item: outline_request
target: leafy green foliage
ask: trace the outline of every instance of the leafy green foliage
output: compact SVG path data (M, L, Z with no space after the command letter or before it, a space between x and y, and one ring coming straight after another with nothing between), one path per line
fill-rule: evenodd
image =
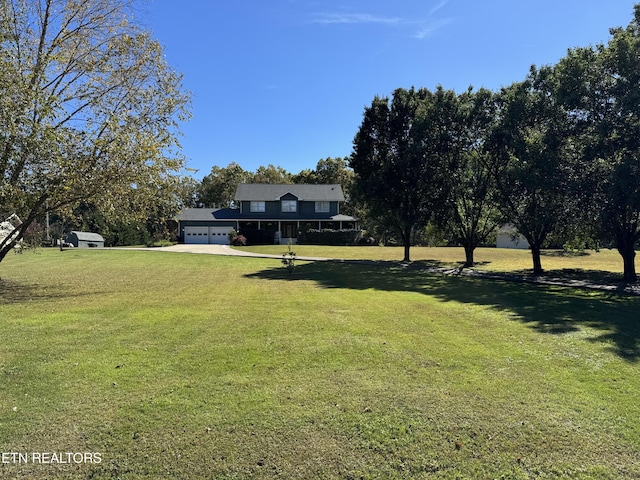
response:
M636 244L640 238L640 135L640 114L638 107L640 100L640 5L635 5L633 21L625 28L612 28L610 42L592 47L573 49L556 66L560 76L558 91L559 98L566 104L574 123L575 136L584 158L589 176L587 189L591 194L587 207L604 240L613 239L624 261L624 279L630 281L638 280L634 262Z
M285 269L291 274L293 273L295 269L296 253L292 249L291 244L288 244L288 251L283 253L281 262Z
M548 236L566 225L576 207L574 193L582 187L576 179L572 162L573 153L567 140L569 132L567 115L563 107L556 101L547 87L549 70L539 71L532 67L530 75L524 82L516 83L502 90L500 100L499 118L488 143L490 167L499 193L499 206L503 214L529 242L533 259L534 273L543 273L540 252Z
M396 228L405 246L405 262L410 260L409 250L414 229L425 225L433 216L442 211L449 193L451 168L454 161L452 154L455 144L455 110L456 94L439 87L434 93L426 89L395 90L392 99L376 97L370 106L365 109L363 121L354 139L354 150L350 159L350 165L354 171L354 195L370 215Z
M81 202L91 201L100 207L102 214L112 218L137 216L144 218L149 207L157 205L162 191L162 200L175 205L174 190L181 182L177 172L184 166L177 141L178 122L189 117L189 96L181 90L181 76L168 66L161 47L148 33L129 21L132 5L126 0L89 0L84 2L11 0L0 7L0 45L2 97L0 105L0 202L3 212L17 212L24 221L17 238L21 238L30 224L47 211L66 214ZM0 261L11 247L10 241L0 244Z

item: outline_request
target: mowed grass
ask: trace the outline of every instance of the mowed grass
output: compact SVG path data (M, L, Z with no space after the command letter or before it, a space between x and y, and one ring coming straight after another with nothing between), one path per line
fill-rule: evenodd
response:
M561 250L545 250L542 254L542 266L548 274L559 274L572 277L615 278L621 277L623 269L622 258L615 249L603 249L599 251L586 250L579 252L565 252ZM293 245L292 250L299 256L355 260L402 261L404 252L403 247L359 246L339 246ZM532 270L531 251L525 250L480 247L475 250L475 269L499 272L524 272ZM465 255L463 247L412 247L410 251L411 261L427 263L435 266L458 267L464 265ZM236 250L279 255L287 251L288 246L274 245L261 246L232 247Z
M99 452L101 463L41 464L2 461L1 478L210 478L397 479L430 478L638 478L640 442L640 298L571 289L435 275L401 267L325 262L299 262L290 276L277 260L137 251L50 251L9 256L0 266L0 450L8 452Z

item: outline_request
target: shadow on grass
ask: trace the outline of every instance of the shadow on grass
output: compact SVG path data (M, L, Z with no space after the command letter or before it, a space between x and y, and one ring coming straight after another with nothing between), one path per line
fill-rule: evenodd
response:
M424 266L434 267L433 262L416 262L404 267L395 262L332 262L311 262L297 265L292 275L282 268L273 268L246 275L247 278L287 281L310 280L325 288L392 291L408 291L436 297L444 301L452 301L487 306L497 310L512 313L519 321L544 334L561 334L576 331L582 326L590 327L602 332L595 340L610 344L617 355L632 363L640 359L640 296L622 295L564 287L447 275L425 272Z
M585 251L575 251L553 250L544 250L540 252L542 256L554 257L569 258L588 256L591 254Z
M29 284L21 283L0 279L0 305L6 305L45 300L53 300L63 298L70 298L79 295L76 293L72 294L67 290L57 289L52 286L45 286L34 284Z

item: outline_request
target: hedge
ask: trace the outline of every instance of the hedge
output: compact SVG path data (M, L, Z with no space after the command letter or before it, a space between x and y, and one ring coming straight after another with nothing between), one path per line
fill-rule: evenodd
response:
M361 230L351 229L353 230L312 229L300 231L297 241L298 244L333 245L331 246L353 245L357 240L361 233Z

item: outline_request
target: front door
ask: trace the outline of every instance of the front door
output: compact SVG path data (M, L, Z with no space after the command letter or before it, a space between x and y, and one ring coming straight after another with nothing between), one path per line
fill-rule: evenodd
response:
M282 222L281 227L281 235L282 239L293 239L297 238L297 222Z

